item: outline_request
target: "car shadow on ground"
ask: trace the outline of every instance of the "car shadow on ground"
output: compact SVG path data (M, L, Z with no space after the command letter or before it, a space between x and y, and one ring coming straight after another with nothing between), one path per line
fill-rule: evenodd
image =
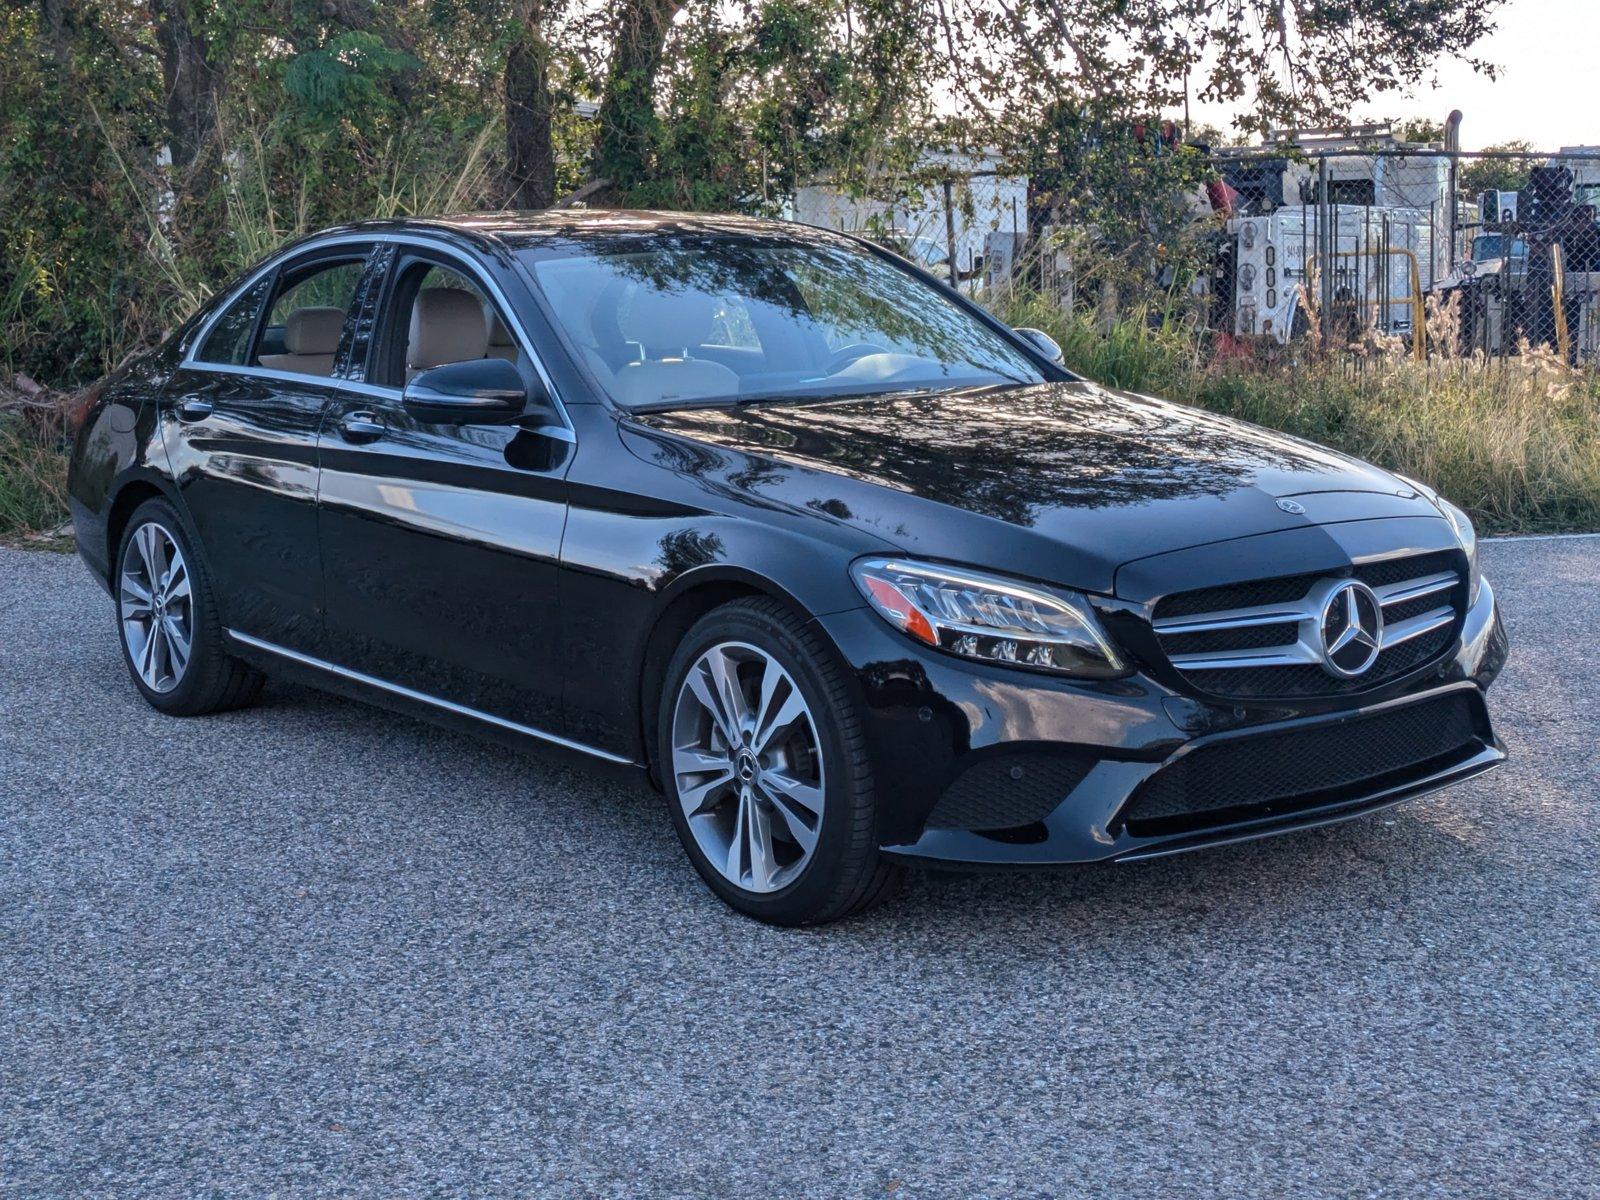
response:
M912 869L898 893L880 908L837 928L849 931L848 941L869 943L950 920L971 936L975 927L1000 940L1049 924L1055 938L1115 921L1149 939L1188 932L1209 919L1248 920L1263 910L1282 923L1297 919L1364 921L1399 902L1416 882L1483 870L1479 849L1450 831L1435 806L1452 802L1432 796L1326 827L1142 862L1025 870ZM634 881L640 904L655 901L711 921L755 925L718 905L694 874L677 841L661 796L636 777L541 750L522 752L307 688L273 682L255 711L328 740L328 754L361 754L375 738L388 752L405 745L411 783L462 822L505 819L508 797L517 821L540 826L553 819L548 803L559 802L560 819L584 830L590 861L528 863L528 871L591 872ZM1492 785L1477 781L1443 794L1460 802L1468 789ZM487 786L462 786L462 780L484 780Z

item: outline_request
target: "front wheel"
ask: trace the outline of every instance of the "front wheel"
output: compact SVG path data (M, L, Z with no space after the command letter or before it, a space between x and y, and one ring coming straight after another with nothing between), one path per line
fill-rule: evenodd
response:
M839 663L814 627L775 600L753 599L728 604L703 617L684 638L667 669L658 730L659 761L674 824L696 869L722 900L743 913L780 926L834 921L869 907L887 894L899 871L878 854L870 764L862 725Z

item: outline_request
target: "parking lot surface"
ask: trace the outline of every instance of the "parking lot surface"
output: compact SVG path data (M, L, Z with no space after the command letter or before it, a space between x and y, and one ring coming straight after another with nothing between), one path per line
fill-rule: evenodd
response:
M658 795L575 763L524 755L300 688L271 684L259 708L214 718L174 721L145 707L124 675L107 600L74 558L0 550L0 1197L160 1196L1095 1197L1580 1197L1600 1194L1600 538L1488 544L1483 558L1509 618L1514 658L1491 700L1512 764L1459 788L1345 825L1155 862L1042 875L919 875L883 909L822 931L782 932L740 919L715 902L686 863Z

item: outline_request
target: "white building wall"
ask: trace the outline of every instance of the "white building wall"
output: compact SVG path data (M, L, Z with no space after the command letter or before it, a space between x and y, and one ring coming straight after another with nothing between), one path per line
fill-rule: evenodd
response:
M799 188L789 215L802 222L850 233L890 233L913 246L914 254L923 264L944 273L947 256L944 188L936 182L923 188L919 194L892 202L852 197L824 181ZM1026 230L1027 178L988 174L996 168L995 160L946 158L929 163L950 168L956 176L952 186L957 269L965 275L974 269L975 261L984 254L987 236L993 232L1020 232Z

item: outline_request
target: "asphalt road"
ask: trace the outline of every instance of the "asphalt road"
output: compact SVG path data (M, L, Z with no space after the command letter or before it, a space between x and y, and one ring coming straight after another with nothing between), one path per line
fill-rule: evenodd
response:
M823 932L776 932L730 914L707 893L684 860L659 799L645 789L281 684L255 710L197 721L165 719L143 705L123 674L107 601L75 558L0 550L0 1198L89 1196L1164 1197L1572 1197L1600 1195L1600 641L1600 539L1490 544L1483 555L1509 616L1515 655L1492 704L1515 763L1453 791L1340 827L1152 863L1039 876L922 876L876 914Z

